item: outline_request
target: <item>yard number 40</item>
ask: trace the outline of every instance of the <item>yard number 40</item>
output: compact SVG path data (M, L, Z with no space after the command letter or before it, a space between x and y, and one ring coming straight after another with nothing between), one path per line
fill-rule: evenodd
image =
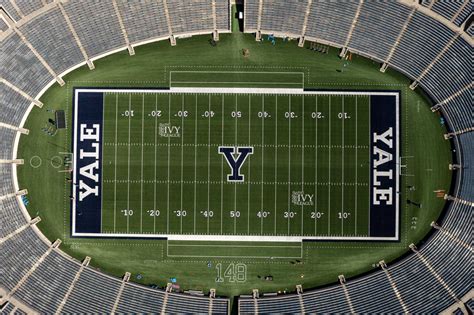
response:
M233 263L229 264L225 270L223 274L222 273L223 267L221 263L218 263L216 266L217 273L216 282L224 282L226 278L228 282L244 282L246 281L247 273L247 268L246 264L240 263L235 264Z

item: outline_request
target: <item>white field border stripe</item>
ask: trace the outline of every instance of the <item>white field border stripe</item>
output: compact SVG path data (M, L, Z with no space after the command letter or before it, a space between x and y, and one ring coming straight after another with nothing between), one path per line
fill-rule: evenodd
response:
M396 154L397 162L399 158L400 146L399 128L400 129L399 119L400 117L400 101L399 92L367 91L305 91L302 89L279 89L257 88L171 88L170 90L162 89L109 89L105 88L91 89L84 88L74 90L74 132L73 130L74 148L73 157L74 165L77 165L77 145L78 101L80 92L89 93L93 92L116 93L156 93L160 94L201 93L205 94L209 93L230 94L242 93L247 95L252 94L295 95L340 95L355 96L388 95L395 96L396 100L396 141L397 145ZM72 236L81 237L97 237L134 238L138 237L143 238L167 238L170 240L184 240L188 239L201 240L212 240L217 241L221 240L250 241L263 240L267 239L270 241L287 241L316 240L350 240L394 241L399 239L400 216L399 209L399 194L395 194L396 202L396 232L394 237L343 237L321 236L317 237L287 236L260 236L198 235L192 234L192 238L188 235L158 234L145 234L95 233L76 233L76 189L73 189L72 195L74 199L72 207ZM399 176L401 175L397 166L396 171L396 190L398 192L400 184ZM76 183L77 179L77 172L73 172L73 182Z
M211 93L226 94L262 94L285 95L291 94L294 95L344 95L348 96L365 95L389 95L398 97L399 93L397 92L371 91L306 91L302 89L268 88L208 88L198 87L194 88L186 87L175 87L177 88L163 89L110 89L104 88L88 89L86 88L76 89L76 94L83 92L90 92L121 93L152 93L169 94L196 93L207 94Z
M396 187L395 191L396 203L396 220L395 225L396 223L395 238L398 240L400 236L399 233L399 227L400 229L399 222L400 211L399 194L400 177L399 170L400 172L398 165L396 165ZM399 93L395 93L396 103L396 157L396 161L399 161L400 155L400 145L399 132L400 132L399 128L400 102ZM407 106L406 103L405 106ZM407 141L407 139L404 140Z
M202 235L188 234L184 235L176 234L132 234L110 233L101 234L99 233L77 233L73 236L86 237L98 237L98 236L106 238L165 238L169 240L180 240L227 241L225 240L234 241L269 242L298 242L306 240L335 240L358 241L391 241L398 240L394 237L343 237L321 236L317 237L305 236L284 236L240 235Z

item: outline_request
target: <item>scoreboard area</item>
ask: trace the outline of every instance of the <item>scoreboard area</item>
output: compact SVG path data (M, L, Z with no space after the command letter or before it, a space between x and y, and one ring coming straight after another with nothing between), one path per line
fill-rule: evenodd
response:
M399 198L400 100L398 91L314 91L292 88L197 88L175 87L170 89L100 89L78 88L74 89L73 143L74 163L71 225L73 237L166 238L170 240L286 241L317 240L399 240Z

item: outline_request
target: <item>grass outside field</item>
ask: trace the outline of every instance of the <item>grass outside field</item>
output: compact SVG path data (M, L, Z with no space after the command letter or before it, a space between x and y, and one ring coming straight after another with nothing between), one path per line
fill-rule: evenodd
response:
M336 282L338 274L344 274L347 279L361 273L377 268L374 264L382 259L389 262L408 251L408 244L418 242L430 229L430 222L437 219L445 202L435 197L434 190L449 189L451 176L447 166L451 161L449 143L443 140L444 127L440 125L438 116L429 110L429 104L422 94L408 89L409 80L395 71L379 72L379 65L356 55L347 69L340 73L342 62L333 48L329 54L321 54L297 47L296 43L277 41L276 47L267 42L257 43L251 35L231 34L222 36L217 48L208 45L206 36L179 40L177 47L170 47L168 42L160 42L134 48L137 54L131 57L124 51L96 61L94 71L89 71L85 66L65 76L66 87L55 85L42 96L43 108L33 108L25 126L30 132L29 136L21 135L18 157L25 160L25 164L18 167L19 189L28 189L30 203L28 210L32 216L41 216L39 227L49 239L62 238L61 249L78 259L83 259L87 255L92 257L91 264L106 272L119 276L128 271L132 273L132 281L148 284L155 283L163 285L175 276L182 288L204 289L217 288L217 294L231 296L250 292L252 288L259 288L262 293L286 289L292 291L296 284L303 284L304 289ZM83 239L70 237L70 189L65 179L67 175L58 172L49 162L60 152L71 148L71 128L50 138L40 130L49 118L54 118L49 110L64 109L70 127L72 114L72 88L79 87L169 87L169 75L172 70L211 69L265 71L305 71L305 88L348 90L389 90L398 89L402 91L402 155L407 166L404 171L408 176L403 176L401 187L402 212L401 241L392 243L343 242L304 242L301 263L295 263L295 259L248 258L248 254L262 252L261 248L250 249L230 246L219 251L219 255L240 256L233 258L176 257L178 250L172 246L170 250L166 241L159 240ZM215 282L220 268L223 272L233 264L246 264L246 281L237 282L223 276L224 281ZM33 156L38 156L43 160L42 167L34 168L28 163ZM421 209L405 204L406 198L423 204ZM250 58L241 57L241 48L250 49ZM273 282L264 281L256 276L273 275ZM213 252L201 247L200 254L212 256ZM406 190L407 185L415 185L416 191ZM206 119L200 119L197 123L206 124ZM140 274L144 277L138 281L136 274ZM141 141L140 136L133 141Z

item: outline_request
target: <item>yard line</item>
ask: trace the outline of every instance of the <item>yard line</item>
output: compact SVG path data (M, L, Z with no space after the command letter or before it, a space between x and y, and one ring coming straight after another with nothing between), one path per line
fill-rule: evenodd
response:
M208 119L208 175L208 184L207 213L207 234L209 234L209 222L210 216L209 218L210 206L210 183L209 185L210 177L210 132L211 117L210 113L211 97L211 96L209 93L208 104L208 114L209 112Z
M197 187L196 183L197 175L197 124L197 118L198 114L197 105L197 93L195 96L195 124L194 151L194 234L196 234L196 210L197 212L196 205L196 197Z
M156 232L156 201L157 181L156 179L157 175L157 144L156 146L157 138L157 122L158 120L156 116L157 110L157 100L158 94L155 94L155 115L154 140L154 191L154 203L153 226L153 230L155 234Z
M304 123L305 117L305 113L304 100L305 98L303 94L302 99L302 157L301 161L302 161L301 173L302 179L301 189L304 193L304 148L305 150L304 143L305 145L304 139L305 127ZM305 234L304 233L303 209L303 205L301 205L301 235Z
M184 128L184 94L182 95L181 118L181 172L180 176L181 180L180 191L180 207L182 212L183 210L183 148ZM183 217L181 214L180 219L180 232L182 235L182 231Z
M318 136L318 129L319 125L317 115L318 117L318 97L316 94L315 99L315 110L316 116L315 123L316 121L315 132L315 182L316 184L318 181ZM314 225L315 223L314 230L314 234L317 235L317 220L316 215L318 211L316 203L316 198L318 198L317 189L318 185L314 185L314 194L315 198L314 207Z
M262 142L261 140L262 145L262 149L261 170L261 205L260 209L261 219L261 234L263 234L263 213L262 215L263 209L263 204L264 192L263 194L264 186L263 184L264 180L264 146L263 148L264 142L264 120L265 122L264 114L265 110L264 99L264 95L262 95L262 125L261 132Z
M237 216L235 215L237 210L236 207L237 202L236 204L237 195L236 194L237 186L238 185L234 184L234 236L236 233L236 222ZM235 96L235 110L236 114L235 121L235 140L234 144L236 147L237 143L237 113L238 109L237 104L237 93Z
M289 123L288 132L288 141L289 145L288 150L288 210L287 208L288 216L288 236L290 233L290 212L291 188L291 184L290 186L291 178L291 127L291 95L289 95L289 102L288 111L289 115L288 119Z
M114 232L116 232L116 211L117 189L117 140L118 126L117 128L118 122L118 94L116 94L116 105L115 126L115 137L114 158L114 182L115 180L114 187Z
M345 138L344 129L345 120L344 101L344 95L342 95L342 111L343 115L342 120L342 167L342 183L344 183L344 142ZM344 212L345 214L344 205L344 185L342 185L341 190L342 194L341 207L341 235L345 234L344 233Z
M144 94L142 94L142 135L141 144L142 142L141 149L141 190L140 195L141 193L140 210L140 231L142 234L143 220L143 172L144 152L143 140L144 136Z
M221 158L221 200L220 198L221 206L221 216L220 233L222 236L223 232L223 180L224 176L223 171L223 158ZM224 96L222 93L221 106L221 145L224 145Z
M355 181L356 185L355 190L355 236L357 236L357 194L357 188L358 172L357 174L358 168L358 151L356 148L355 153ZM356 143L355 144L357 149L358 141L358 125L357 127L358 121L358 106L357 108L358 103L357 102L358 98L356 95L355 102L355 122L356 126L355 135L355 139Z
M167 166L167 232L169 235L169 213L170 207L169 208L170 199L169 201L170 191L170 137L168 137L168 152L167 161L168 159ZM171 118L171 104L170 106L171 100L171 94L168 94L169 101L168 108L168 124L170 124Z
M128 145L128 172L127 197L127 216L126 214L127 220L127 234L129 231L129 224L130 204L130 182L129 184L130 178L130 145ZM129 120L128 129L128 143L130 144L131 121L131 94L129 94L129 107L128 116Z
M274 221L274 233L276 236L277 216L277 175L278 171L277 167L278 155L277 145L275 145L275 149L274 170ZM279 96L275 95L275 144L278 144L278 97Z
M326 235L330 236L330 229L331 223L330 225L331 211L331 182L331 132L331 109L332 111L331 104L331 95L329 95L329 128L328 132L329 136L329 140L328 159L328 184L329 182L328 189L328 234Z
M250 163L250 155L248 158L248 176L247 193L248 191L247 198L247 206L248 214L247 218L248 228L248 234L250 234L250 176L251 172ZM248 144L250 147L251 143L251 137L250 139L251 133L251 96L249 93L249 105L248 132Z

